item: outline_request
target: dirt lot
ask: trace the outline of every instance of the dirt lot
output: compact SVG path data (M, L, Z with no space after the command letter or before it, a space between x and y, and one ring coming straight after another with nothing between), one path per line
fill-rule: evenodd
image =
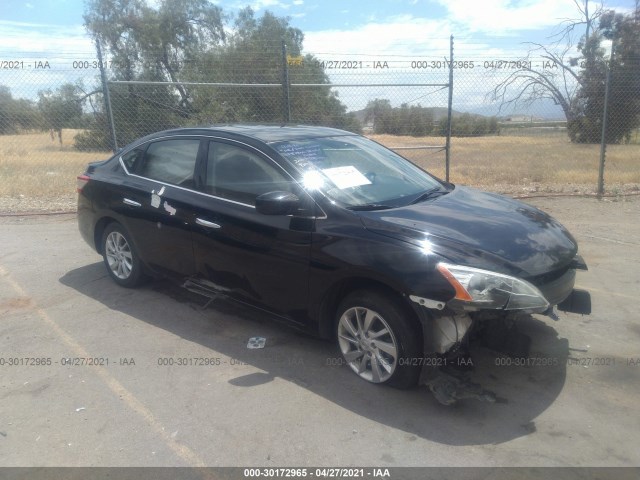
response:
M345 367L336 366L337 351L331 344L303 336L268 321L260 314L220 301L202 310L203 301L160 281L134 291L117 287L107 276L100 259L79 237L74 215L47 217L13 217L0 219L0 401L0 446L2 466L383 466L640 466L640 320L636 303L640 284L640 199L634 197L615 201L570 198L538 199L531 202L553 214L572 231L591 270L579 274L578 284L592 292L593 315L560 314L560 322L535 316L522 325L533 338L533 357L557 360L548 365L518 366L497 365L495 354L477 347L474 352L477 367L473 378L498 394L502 401L491 405L468 399L451 408L439 405L423 387L405 392L364 383ZM251 336L267 337L266 347L259 351L245 348ZM64 365L66 359L93 358L103 365ZM209 359L209 365L194 365L190 359ZM187 365L177 365L178 359L187 359Z

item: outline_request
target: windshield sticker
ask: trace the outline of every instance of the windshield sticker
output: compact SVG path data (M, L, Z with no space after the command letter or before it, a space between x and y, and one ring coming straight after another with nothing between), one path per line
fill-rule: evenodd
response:
M320 145L316 143L307 143L303 144L291 143L283 143L275 146L276 150L281 154L286 157L294 163L300 168L307 169L312 165L316 165L326 160L326 157Z
M338 188L342 189L371 184L370 180L353 166L344 166L321 170Z

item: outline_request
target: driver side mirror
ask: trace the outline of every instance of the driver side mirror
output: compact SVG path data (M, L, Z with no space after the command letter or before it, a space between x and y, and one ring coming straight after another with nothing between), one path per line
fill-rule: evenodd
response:
M300 200L297 195L290 192L280 191L271 191L258 196L255 201L256 211L262 214L269 215L290 215L299 209L300 205Z

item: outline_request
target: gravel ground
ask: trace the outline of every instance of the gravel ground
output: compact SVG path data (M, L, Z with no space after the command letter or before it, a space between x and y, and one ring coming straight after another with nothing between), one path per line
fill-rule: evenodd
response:
M0 214L32 213L39 212L75 212L77 209L77 198L75 193L71 194L53 198L31 197L26 196L14 197L0 197Z

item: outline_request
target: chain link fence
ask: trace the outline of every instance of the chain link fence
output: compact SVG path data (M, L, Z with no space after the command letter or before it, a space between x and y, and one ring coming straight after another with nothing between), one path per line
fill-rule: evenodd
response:
M614 194L638 189L640 182L640 136L636 111L614 96L604 117L604 100L590 103L580 98L577 80L561 66L541 56L521 54L498 58L471 40L456 40L454 58L446 47L430 56L307 53L293 57L283 47L280 55L237 57L233 62L217 63L215 58L183 64L176 78L156 77L126 82L111 60L70 55L56 59L0 53L0 198L10 199L6 208L18 208L22 198L40 198L41 207L50 209L73 202L74 191L69 187L87 162L109 157L112 151L145 134L173 127L230 123L294 123L331 126L361 133L390 147L440 177L445 179L450 156L450 180L512 194L559 193L595 193L603 160L606 192ZM580 125L566 114L559 102L540 90L532 99L520 94L528 78L521 73L553 83L572 103L573 111L595 124ZM640 91L637 75L612 69L608 79L610 91ZM576 137L575 131L591 131L588 141ZM623 123L635 125L623 134L615 134ZM600 134L606 117L605 144L600 144Z

